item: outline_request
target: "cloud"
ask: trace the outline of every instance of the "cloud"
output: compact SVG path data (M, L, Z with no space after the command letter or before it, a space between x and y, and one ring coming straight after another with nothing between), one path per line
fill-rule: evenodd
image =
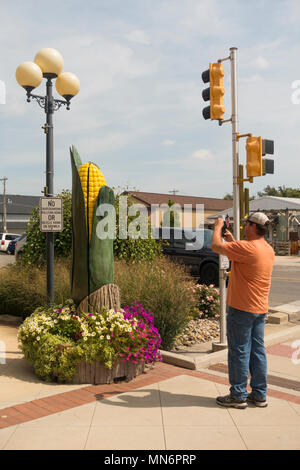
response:
M244 83L250 83L263 82L263 78L262 76L258 74L255 74L248 77L241 77L239 78L239 82Z
M252 64L253 66L258 68L259 69L264 70L269 68L269 63L264 57L260 56L258 57L257 57L255 61L252 62Z
M150 37L149 36L146 32L142 30L137 29L132 31L131 31L127 34L125 36L126 39L131 42L143 45L150 45L151 43Z
M81 89L80 94L85 93L84 97L87 98L109 92L129 80L133 80L142 78L153 75L157 69L157 59L153 56L149 58L144 55L134 51L131 47L119 41L112 40L101 34L97 33L93 34L71 35L58 41L58 50L64 51L64 56L69 58L67 67L80 77L81 84ZM78 57L80 57L80 65L78 62Z
M190 155L190 158L198 160L209 161L207 160L212 160L214 159L213 155L211 151L207 149L198 149Z
M175 144L175 141L171 140L165 140L161 142L161 145L166 146L171 146Z

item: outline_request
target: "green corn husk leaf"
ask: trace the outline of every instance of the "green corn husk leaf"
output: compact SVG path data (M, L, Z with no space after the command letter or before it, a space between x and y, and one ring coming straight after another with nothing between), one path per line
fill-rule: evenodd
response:
M81 159L75 147L70 148L72 172L72 260L71 283L71 294L75 303L79 304L81 300L89 294L88 289L89 270L88 267L88 244L85 209L84 196L78 170L82 164Z
M98 223L105 218L105 222L108 221L111 227L115 227L115 217L111 214L104 216L97 215L99 205L104 204L109 204L114 207L115 199L113 190L107 186L101 186L95 205L93 214L92 229L89 251L90 290L90 292L94 292L105 284L109 284L114 282L114 265L113 242L113 238L108 238L101 240L97 234L97 227Z
M89 243L88 237L86 219L86 212L83 192L78 170L82 164L81 159L74 145L70 151L71 155L72 175L72 225L73 233L72 256L71 291L74 302L78 304L87 296L100 288L104 285L114 282L114 270L113 239L106 239L102 240L98 237L96 232L98 223L104 218L96 214L99 205L105 203L110 204L114 206L114 195L113 190L104 185L100 190L94 207L91 238ZM115 224L115 219L110 222Z

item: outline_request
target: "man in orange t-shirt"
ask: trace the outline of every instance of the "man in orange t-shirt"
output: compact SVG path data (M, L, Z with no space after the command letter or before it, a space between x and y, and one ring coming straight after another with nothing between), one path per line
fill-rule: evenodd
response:
M271 246L264 239L269 221L265 213L257 212L247 218L245 228L246 241L235 241L231 233L227 229L223 238L229 243L222 243L221 232L223 221L220 217L216 222L211 245L212 250L220 254L225 255L232 261L231 272L227 294L228 315L227 320L228 360L229 379L231 386L229 395L217 398L217 403L223 406L239 408L247 408L247 402L253 403L257 406L263 407L267 406L266 396L267 388L267 364L264 343L264 328L266 315L268 311L268 297L271 284L271 278L274 261L274 252ZM251 378L250 385L253 391L248 395L247 389L248 373L250 369Z

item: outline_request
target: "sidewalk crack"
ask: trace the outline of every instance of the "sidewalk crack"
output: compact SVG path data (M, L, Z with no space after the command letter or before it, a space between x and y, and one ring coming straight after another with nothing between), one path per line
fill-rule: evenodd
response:
M167 450L166 438L165 429L164 419L163 414L163 410L161 398L161 393L159 385L159 382L157 385L158 387L159 397L161 413L162 426L164 442L165 450Z

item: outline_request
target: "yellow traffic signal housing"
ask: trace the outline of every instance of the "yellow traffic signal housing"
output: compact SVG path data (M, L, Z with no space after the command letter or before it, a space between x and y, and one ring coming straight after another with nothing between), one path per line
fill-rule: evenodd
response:
M223 85L224 70L222 63L209 63L209 69L202 74L202 78L205 83L210 82L210 87L202 91L202 96L205 102L206 101L210 100L210 106L203 109L203 116L205 119L218 120L223 120L225 112L224 101L224 97L225 91Z
M254 177L263 175L262 157L262 137L248 137L246 141L246 161L247 177Z
M211 63L210 66L210 82L211 84L210 89L210 93L211 119L216 120L222 119L223 120L225 112L224 101L224 95L225 91L223 87L223 83L224 71L222 63Z

